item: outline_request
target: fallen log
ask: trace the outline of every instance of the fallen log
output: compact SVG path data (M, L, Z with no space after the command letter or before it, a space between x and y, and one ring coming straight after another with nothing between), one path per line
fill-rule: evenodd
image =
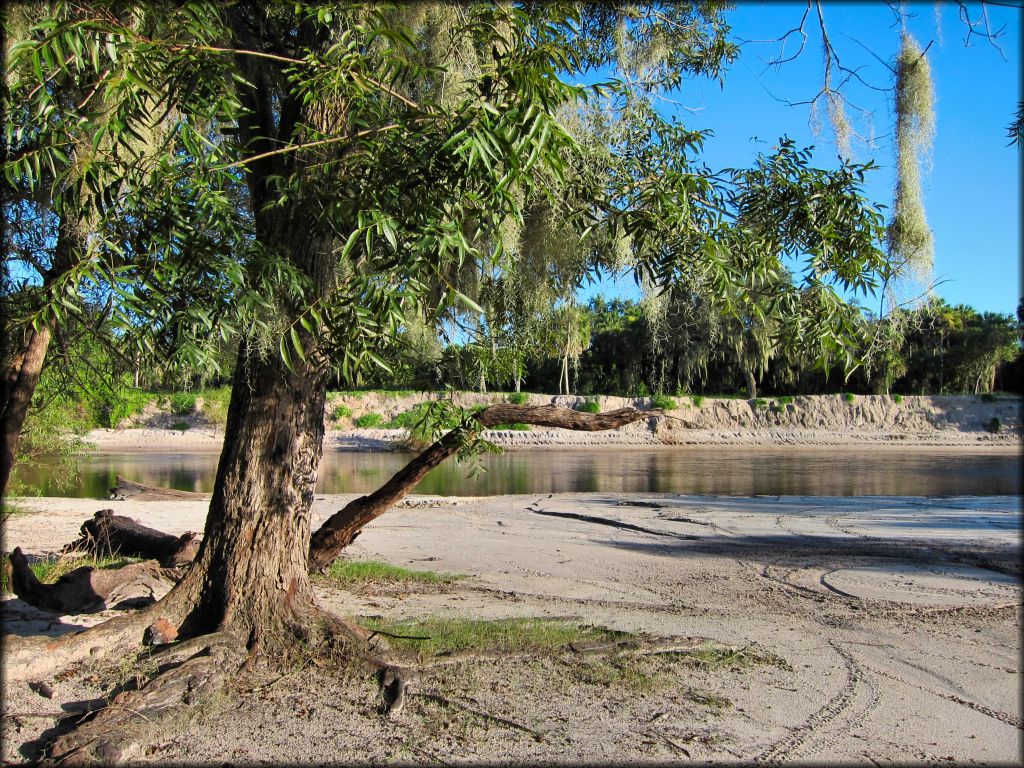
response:
M116 515L111 508L95 512L94 517L85 521L80 528L80 538L64 547L63 552L84 551L99 557L117 554L158 560L164 567L177 567L191 562L199 549L198 534L190 531L177 537L145 526L125 516Z
M116 485L108 491L108 500L125 500L130 499L138 501L183 499L181 500L196 500L210 498L209 494L152 486L134 482L117 475L116 480Z
M87 612L110 607L124 608L141 606L152 603L170 588L174 580L153 560L134 563L115 569L98 569L91 566L82 566L62 576L54 584L45 584L39 581L29 565L19 546L9 556L12 589L17 596L31 605L62 614Z

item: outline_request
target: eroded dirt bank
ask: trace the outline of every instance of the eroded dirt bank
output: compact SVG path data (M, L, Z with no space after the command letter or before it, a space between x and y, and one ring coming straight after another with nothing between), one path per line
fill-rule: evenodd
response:
M564 655L467 660L422 674L401 717L388 721L373 710L374 684L303 666L263 687L238 690L198 718L174 723L153 734L143 760L168 763L516 762L581 760L591 762L790 760L817 763L1016 763L1021 743L1019 497L951 498L698 497L610 494L452 498L417 497L373 523L349 550L352 559L378 559L409 568L463 574L468 578L436 587L391 585L346 590L321 584L318 598L335 611L357 617L571 617L586 623L736 650L707 663L669 655L600 660ZM102 503L170 533L201 529L206 501L116 502L46 498L24 500L26 512L9 520L6 544L37 555L55 550L76 536L78 525ZM49 680L55 696L47 700L23 684L4 687L4 760L28 761L35 741L54 724L47 714L104 694L96 672L85 666L66 678ZM96 621L100 616L39 616L9 597L4 604L5 631L57 633ZM316 498L314 526L348 499L334 496Z
M685 445L902 445L922 447L989 446L1013 447L1022 445L1022 404L1020 398L969 396L907 396L898 401L890 396L863 396L821 395L757 400L675 397L676 407L666 412L666 418L652 418L612 432L586 433L552 429L492 430L491 439L506 448ZM379 414L383 424L435 395L427 393L396 395L371 392L335 397L327 405L325 448L340 450L388 450L406 438L405 429L355 428L355 421L366 414ZM224 433L198 416L191 417L189 430L168 430L166 414L151 413L131 428L92 431L88 438L101 451L146 450L219 450ZM651 398L594 397L602 412L627 406L651 408ZM586 397L529 394L528 405L554 404L580 408ZM453 398L463 408L503 401L507 396L458 393ZM349 415L332 417L346 409Z

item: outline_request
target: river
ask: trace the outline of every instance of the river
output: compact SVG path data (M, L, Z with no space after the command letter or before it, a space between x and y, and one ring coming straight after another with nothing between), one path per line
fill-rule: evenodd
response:
M483 472L469 478L469 466L450 460L430 473L416 489L417 493L458 496L481 496L516 493L531 494L567 492L645 492L749 496L754 495L883 496L1019 495L1023 492L1019 453L996 450L973 451L909 449L820 449L709 447L681 447L652 449L630 448L619 450L520 450L482 457ZM145 484L202 492L213 490L218 454L141 453L129 454L103 453L84 459L68 484L61 486L55 480L53 464L44 460L22 469L21 480L41 485L43 495L103 498L118 474ZM385 452L326 452L320 468L317 493L367 493L377 488L408 460L412 454Z

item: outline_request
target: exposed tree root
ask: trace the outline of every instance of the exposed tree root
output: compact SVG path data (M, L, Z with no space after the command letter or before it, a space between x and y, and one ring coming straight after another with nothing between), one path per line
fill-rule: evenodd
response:
M470 706L459 701L446 697L434 692L413 692L412 695L439 703L445 706L461 709L475 716L504 726L513 728L530 734L539 742L544 741L545 735L536 730L513 720L495 715L478 708Z
M161 568L155 560L134 563L115 569L99 569L89 566L77 568L61 577L53 584L42 584L33 572L20 548L16 548L10 555L12 589L16 595L26 602L37 607L63 614L88 612L108 607L138 607L139 602L155 602L158 592L162 594L174 580L170 571Z
M266 663L278 659L291 664L297 659L275 654L272 659L256 645L227 630L191 638L155 651L148 657L158 674L139 689L120 691L109 704L54 741L48 750L48 764L66 766L129 761L139 756L146 742L165 719L201 704L231 681L238 681L254 669L253 656L262 655ZM412 675L409 669L381 660L376 653L386 648L379 636L330 614L318 610L291 626L292 646L301 646L307 655L340 658L357 671L378 674L381 681L380 711L390 716L398 715L405 703L407 688Z
M708 642L706 638L672 637L659 638L643 636L625 638L608 642L600 641L571 644L567 647L568 651L577 656L605 655L611 653L640 656L667 654L684 654L692 652ZM528 659L536 657L536 652L523 652L518 654L500 651L487 651L468 649L437 656L418 665L419 669L430 669L478 660L493 660Z
M228 677L243 661L246 654L243 641L229 636L220 635L207 637L201 648L185 660L165 665L156 677L139 690L120 692L109 705L65 735L60 737L49 747L50 764L70 766L127 761L138 755L143 745L139 736L146 732L138 727L142 723L152 724L174 710L195 705L220 688Z
M33 636L28 638L5 634L4 645L5 677L10 681L32 679L78 662L136 649L140 647L145 629L160 618L166 619L173 626L179 626L185 617L189 603L176 587L158 602L129 614L114 617L96 626L56 638Z

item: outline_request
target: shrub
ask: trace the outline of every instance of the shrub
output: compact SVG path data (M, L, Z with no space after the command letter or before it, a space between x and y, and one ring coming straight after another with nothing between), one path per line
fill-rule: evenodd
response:
M893 401L897 404L898 404L902 403L904 399L902 395L898 394L893 394L892 397Z
M332 419L337 421L343 418L348 418L352 416L352 412L351 408L345 405L337 405L332 412Z
M665 410L672 410L677 407L677 403L675 399L663 394L652 396L651 403L654 408Z
M202 403L199 407L202 414L212 422L222 425L226 424L227 414L231 396L231 389L228 385L215 389L203 390L199 394L202 399Z
M355 425L360 428L371 428L379 426L384 420L381 414L373 412L369 412L362 415L355 419Z
M1001 423L999 419L994 416L990 421L985 424L985 429L992 434L996 434L1000 433L1001 429Z
M183 415L191 413L195 411L197 394L189 392L177 393L170 396L170 405L172 413L179 415Z
M398 414L385 425L386 428L393 429L406 429L412 431L422 422L426 414L428 403L420 403L405 411Z
M151 395L140 390L124 386L119 386L114 389L103 388L96 396L91 408L93 412L93 421L97 426L115 428L124 420L141 412L152 399Z
M843 393L842 396L845 401L850 403L854 402L856 398L855 394L851 393Z
M508 394L507 401L512 404L519 405L523 405L527 403L529 398L529 394L522 392L515 392Z
M588 397L584 402L577 405L576 410L587 413L600 413L600 406L596 398Z
M692 398L694 406L698 408L701 408L705 398L702 396L697 395Z

